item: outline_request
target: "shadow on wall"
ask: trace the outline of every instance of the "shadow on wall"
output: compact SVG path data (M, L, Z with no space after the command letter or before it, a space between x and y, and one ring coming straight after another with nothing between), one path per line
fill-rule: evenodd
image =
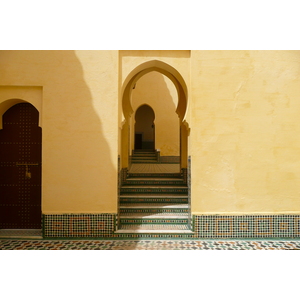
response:
M103 122L100 118L111 113L106 111L105 104L106 100L100 92L96 94L97 99L93 99L90 89L85 80L81 62L74 51L8 51L7 54L1 52L0 65L6 68L2 77L0 84L13 82L22 85L43 85L43 169L42 182L43 186L42 199L42 209L44 213L81 212L116 212L117 206L117 170L111 159L111 150L103 133ZM101 67L101 52L99 61L97 61L97 50L90 56L83 54L85 67L94 70L90 84L98 83L100 87L109 85L109 82L101 83L101 78L106 71L111 72L109 63L105 62L105 67ZM97 102L97 112L92 101Z
M178 96L176 88L169 78L158 72L153 71L146 74L138 80L132 94L132 106L135 113L139 107L144 104L147 104L153 108L155 115L155 148L161 150L161 156L179 156L179 118L176 111L178 100Z
M73 51L61 51L57 52L51 52L53 59L58 62L57 74L58 78L63 72L63 88L66 92L59 102L48 108L52 113L52 126L56 128L57 133L56 138L60 139L59 143L55 143L63 161L65 161L65 175L69 177L68 184L66 199L72 201L64 208L72 207L75 197L78 202L77 204L79 211L116 212L117 200L117 170L113 165L111 159L111 152L102 130L101 114L106 115L104 102L103 95L97 95L98 99L93 99L90 91L84 79L81 63ZM93 100L99 103L102 110L96 112L93 104ZM110 85L107 82L99 82L98 84L103 86ZM87 63L97 65L97 61L89 61ZM52 149L48 149L52 152L52 157L56 156ZM58 114L62 117L57 119ZM67 64L68 69L64 68Z

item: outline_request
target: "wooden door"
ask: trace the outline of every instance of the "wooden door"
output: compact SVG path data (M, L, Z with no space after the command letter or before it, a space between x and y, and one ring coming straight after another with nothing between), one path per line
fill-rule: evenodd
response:
M0 228L5 229L41 229L41 143L42 133L41 129L38 125L39 113L30 103L22 103L13 106L4 113L3 118L3 128L0 132Z

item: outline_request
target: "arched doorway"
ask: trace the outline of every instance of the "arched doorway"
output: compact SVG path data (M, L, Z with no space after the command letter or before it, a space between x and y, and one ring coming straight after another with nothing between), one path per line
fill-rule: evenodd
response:
M121 146L119 184L118 228L120 233L141 233L154 234L158 233L183 234L191 232L191 211L189 170L188 149L189 126L186 120L187 102L187 87L182 77L176 69L161 61L154 60L141 64L130 73L124 81L122 89L122 112L120 138ZM155 112L156 131L155 136L155 151L142 151L138 154L133 147L133 141L136 131L133 127L140 109L146 102ZM172 162L172 156L160 155L162 153L175 153L179 153ZM134 150L130 158L130 152Z
M0 229L41 229L41 159L42 129L38 126L39 122L39 113L35 107L28 103L19 103L8 109L3 115L3 129L0 130Z
M153 110L150 106L145 104L145 105L140 106L136 112L135 117L135 133L134 150L143 150L141 149L154 150L155 148L155 127L154 123L155 115Z
M180 167L183 171L187 169L188 163L188 140L190 128L186 120L187 102L187 86L184 80L178 71L171 66L161 61L153 60L144 63L138 66L133 70L130 73L124 81L122 88L122 109L121 130L120 134L121 140L121 152L120 168L126 170L130 164L130 135L131 129L130 127L132 116L134 112L131 101L132 99L131 95L137 81L146 74L155 71L164 75L172 81L177 90L178 96L178 104L176 109L176 113L179 118L180 142Z

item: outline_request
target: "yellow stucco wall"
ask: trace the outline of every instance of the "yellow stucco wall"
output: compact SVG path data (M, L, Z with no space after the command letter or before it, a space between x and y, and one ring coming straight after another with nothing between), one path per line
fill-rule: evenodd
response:
M192 51L191 60L191 92L192 96L190 109L192 117L190 138L192 161L192 213L260 213L299 212L300 208L300 100L300 51Z
M190 64L190 50L180 50L176 51L172 50L124 50L120 52L120 68L121 74L120 78L123 83L132 70L143 63L153 60L158 60L170 65L174 67L181 75L187 82L189 82L190 74L189 64Z
M8 108L7 100L16 98L30 102L40 111L41 125L43 129L42 213L117 213L117 158L121 151L122 93L131 72L143 63L153 60L159 60L175 68L186 83L188 99L187 112L185 119L191 129L188 141L188 152L192 160L192 214L300 213L300 120L300 51L65 51L0 51L0 115Z
M101 212L113 213L117 211L117 188L118 102L118 51L0 51L0 86L38 86L43 88L42 110L41 116L43 125L42 156L42 213Z

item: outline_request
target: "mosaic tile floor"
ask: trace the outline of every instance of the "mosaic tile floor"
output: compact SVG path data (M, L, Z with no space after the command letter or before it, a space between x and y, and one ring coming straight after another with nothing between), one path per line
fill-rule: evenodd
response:
M0 241L0 250L300 250L300 240L290 240L286 241L272 240L222 240L169 240L127 240L123 241L117 240L40 240L20 240L4 239Z

